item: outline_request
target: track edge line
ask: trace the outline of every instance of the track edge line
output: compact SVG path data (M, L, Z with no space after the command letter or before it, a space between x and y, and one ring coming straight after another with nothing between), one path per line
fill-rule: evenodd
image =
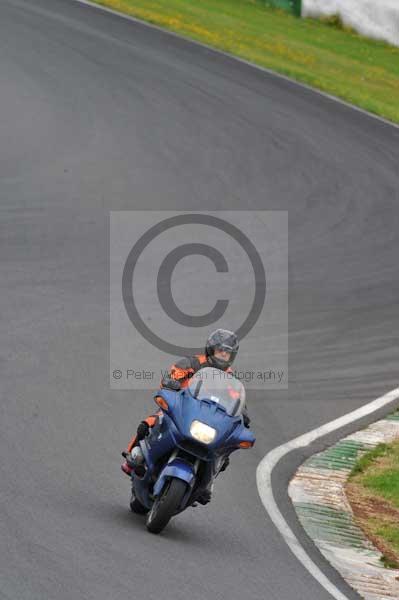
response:
M307 553L281 513L274 498L271 479L273 471L280 460L293 450L306 447L316 440L345 426L371 414L399 399L399 387L363 406L347 414L302 435L290 441L275 448L266 454L257 467L256 477L259 496L269 516L293 554L321 586L337 600L350 600L328 578L310 557Z
M229 58L237 61L250 67L261 71L273 77L286 81L303 89L310 91L323 97L360 113L372 119L399 130L399 124L366 110L340 98L310 85L268 68L249 61L245 59L207 44L162 27L133 16L96 3L90 0L72 0L75 2L108 13L144 26L185 41L190 44L196 45Z

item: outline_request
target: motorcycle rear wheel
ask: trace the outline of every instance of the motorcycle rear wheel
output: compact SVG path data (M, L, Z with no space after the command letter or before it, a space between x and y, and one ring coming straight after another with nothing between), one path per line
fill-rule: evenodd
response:
M133 513L138 514L145 514L149 512L149 508L148 510L136 497L133 491L132 491L131 495L130 504L130 508Z
M153 506L147 516L146 525L148 531L157 534L161 532L166 526L170 520L176 513L187 490L187 484L183 481L176 478L171 478L167 484L159 497L155 499Z

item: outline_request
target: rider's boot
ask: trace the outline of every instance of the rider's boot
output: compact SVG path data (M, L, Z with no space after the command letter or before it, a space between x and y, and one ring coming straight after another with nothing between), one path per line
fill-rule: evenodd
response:
M132 473L132 468L129 464L128 460L124 460L126 461L121 465L121 469L127 476L131 477ZM123 452L122 455L124 454Z
M130 476L134 473L139 477L143 477L145 473L144 456L140 447L141 446L135 446L130 453L124 452L122 454L126 459L125 463L121 467L123 472Z
M204 505L210 502L212 495L214 485L214 481L212 480L211 480L208 485L203 491L196 501L197 502ZM226 470L230 462L229 456L227 456L223 461L223 462L217 474Z
M197 502L203 505L205 505L210 502L212 495L214 484L213 480L211 480L208 485L202 492L200 496L196 499Z
M230 462L230 458L227 456L224 460L224 461L220 469L220 472L222 472L226 470Z
M132 437L130 442L126 451L122 452L122 456L125 458L125 462L121 466L122 471L127 475L131 477L133 472L141 478L145 473L144 460L140 446L138 445L140 440L144 439L150 430L150 427L146 421L142 421L138 426L136 435Z

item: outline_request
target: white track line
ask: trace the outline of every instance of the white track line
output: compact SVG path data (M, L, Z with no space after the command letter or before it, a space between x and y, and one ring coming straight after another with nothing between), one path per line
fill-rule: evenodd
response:
M317 428L275 448L266 455L259 464L257 470L257 481L258 491L263 504L271 519L283 537L285 541L293 553L315 579L337 600L349 600L346 596L330 581L308 555L282 515L275 501L272 489L271 478L273 470L280 460L292 450L308 446L317 439L337 430L386 406L399 398L399 388L396 389L358 409Z
M398 129L399 125L384 118L352 104L344 100L299 81L281 73L276 72L269 68L260 66L245 59L198 41L151 23L145 21L139 18L129 15L99 4L92 0L73 0L76 2L131 21L172 36L184 40L188 43L202 47L235 60L248 66L262 71L272 76L289 82L301 88L306 89L363 114L373 119Z

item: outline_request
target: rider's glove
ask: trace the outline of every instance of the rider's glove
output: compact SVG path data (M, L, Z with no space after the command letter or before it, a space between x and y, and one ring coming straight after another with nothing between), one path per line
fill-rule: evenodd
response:
M137 441L139 441L143 439L148 435L150 428L148 424L144 421L142 421L139 425L137 429Z
M173 379L169 377L164 377L162 380L162 387L176 391L179 391L181 388L181 384L179 380Z

